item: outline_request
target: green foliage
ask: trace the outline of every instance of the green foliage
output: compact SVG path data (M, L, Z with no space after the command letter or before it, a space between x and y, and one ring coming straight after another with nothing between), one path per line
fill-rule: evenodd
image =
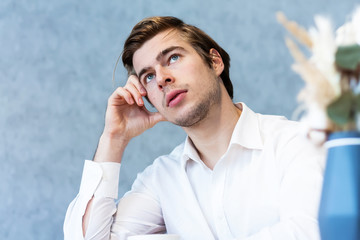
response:
M336 53L335 58L336 65L341 68L347 70L356 70L356 69L360 63L360 45L354 44L355 45L343 46L339 46L339 47Z
M336 124L340 126L343 126L350 123L354 122L356 117L356 113L360 113L360 94L356 95L351 91L346 91L348 92L345 92L339 97L332 102L327 108L327 113L330 119Z
M360 113L360 94L359 94L355 96L355 103L356 107L355 105L355 111L359 113Z

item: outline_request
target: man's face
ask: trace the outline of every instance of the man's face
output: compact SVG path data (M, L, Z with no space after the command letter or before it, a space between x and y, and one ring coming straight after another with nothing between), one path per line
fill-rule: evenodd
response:
M207 116L212 106L219 103L221 98L220 83L221 79L219 77L223 69L217 67L211 68L204 61L191 45L182 39L176 30L167 30L158 34L154 37L146 42L134 53L133 60L133 65L136 73L141 83L147 91L147 95L150 101L161 114L169 121L184 127L190 127L197 123Z

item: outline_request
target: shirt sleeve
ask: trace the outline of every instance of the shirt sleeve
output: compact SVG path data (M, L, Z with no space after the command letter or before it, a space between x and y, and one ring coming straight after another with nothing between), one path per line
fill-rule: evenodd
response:
M119 202L117 208L117 212L112 227L112 233L113 237L118 237L115 239L122 239L120 235L124 235L126 233L127 236L135 235L150 234L165 233L166 231L161 205L156 193L156 189L159 187L157 182L154 179L155 175L154 165L150 165L141 173L137 177L132 186L131 191L127 192Z
M110 230L113 216L116 211L115 199L118 199L118 184L120 167L120 163L97 163L92 161L86 160L85 163L79 192L75 199L70 204L66 213L64 224L64 240L84 239L82 229L82 219L89 201L93 198L92 211L85 239L110 239Z
M320 235L318 225L318 212L321 194L325 161L325 152L323 148L314 146L307 140L297 138L286 144L279 157L283 169L280 171L283 171L281 182L280 200L280 217L279 222L272 226L264 228L259 232L251 236L244 238L240 240L293 240L297 239L308 240L320 240Z
M162 233L166 232L160 205L151 189L151 167L144 173L139 175L135 181L132 188L119 202L117 206L115 200L118 196L118 182L119 178L120 164L116 163L98 163L91 161L86 161L84 167L79 194L70 204L66 214L64 225L64 240L88 239L115 240L126 240L128 236L142 234ZM82 219L89 201L93 198L90 220L87 229L85 238L83 237L82 226Z

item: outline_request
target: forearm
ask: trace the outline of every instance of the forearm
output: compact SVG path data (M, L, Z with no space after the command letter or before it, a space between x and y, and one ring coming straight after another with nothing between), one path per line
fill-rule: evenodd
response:
M87 220L83 219L83 228L86 220L86 231L83 231L83 235L86 240L99 239L107 239L105 240L111 239L111 230L112 224L114 220L114 215L116 212L116 205L114 199L106 197L95 197L89 202L92 210Z
M104 131L100 139L93 161L87 163L89 169L89 173L84 169L83 176L86 180L80 189L80 192L76 199L70 204L66 217L64 227L65 235L70 239L81 239L85 236L101 233L100 239L104 239L103 234L110 231L112 216L116 210L114 201L117 197L117 192L119 176L118 170L119 170L121 161L126 147L131 139L139 135L159 122L166 119L159 113L153 113L148 111L144 106L142 99L146 93L136 76L132 75L125 86L117 88L109 98L105 119L105 126ZM102 214L102 207L109 209ZM114 176L108 178L108 172ZM76 223L74 227L71 223ZM115 172L118 172L115 178Z
M127 145L127 142L120 139L117 139L113 137L106 133L103 133L99 141L99 144L96 153L94 157L94 162L115 162L120 163L125 149ZM83 235L85 236L90 221L90 217L92 212L92 207L94 199L94 197L93 196L89 202L88 202L84 215L82 219L82 225Z
M83 239L84 235L87 235L86 239L92 239L91 236L110 234L110 229L113 215L116 211L115 199L118 199L118 184L120 164L108 162L109 163L96 163L92 161L85 161L84 170L79 193L69 206L64 223L64 231L65 239Z
M94 198L92 197L90 201L88 203L86 208L85 213L82 219L82 224L83 236L85 236L89 223L90 220L91 210Z
M129 142L119 137L115 137L105 132L104 132L100 138L99 142L98 147L95 154L94 159L95 162L112 162L121 163L122 158L126 147L128 143Z

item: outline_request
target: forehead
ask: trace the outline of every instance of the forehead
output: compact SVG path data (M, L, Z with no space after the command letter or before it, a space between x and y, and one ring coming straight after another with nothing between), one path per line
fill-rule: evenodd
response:
M138 72L139 68L143 67L152 63L156 60L157 55L167 48L173 46L180 46L190 52L195 51L189 43L183 39L178 31L174 29L170 29L159 33L149 40L144 43L138 50L136 50L133 56L133 65L136 72Z

